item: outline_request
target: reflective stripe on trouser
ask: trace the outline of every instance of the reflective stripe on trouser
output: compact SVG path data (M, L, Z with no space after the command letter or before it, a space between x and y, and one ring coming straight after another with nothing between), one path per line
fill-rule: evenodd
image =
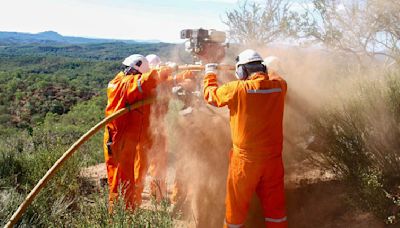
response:
M226 220L224 223L224 227L231 228L239 228L243 226L245 224L233 224L227 223Z
M267 218L266 216L265 221L268 222L278 223L287 221L287 217L285 216L286 217L276 219L272 218Z
M288 224L286 216L278 219L276 219L266 217L265 220L265 226L268 228L287 228L288 226Z
M226 207L226 221L231 224L243 224L246 219L250 201L255 191L260 199L263 210L264 218L284 218L286 215L285 209L284 188L283 176L284 176L281 151L277 151L276 154L272 154L268 158L262 159L246 159L234 153L231 154L228 173L227 184Z

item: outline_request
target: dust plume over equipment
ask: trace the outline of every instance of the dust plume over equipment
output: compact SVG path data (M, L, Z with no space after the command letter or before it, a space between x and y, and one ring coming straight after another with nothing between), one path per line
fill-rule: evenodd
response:
M229 123L229 110L225 108L215 108L206 104L201 95L188 97L193 91L186 91L185 102L175 101L171 102L169 112L165 120L168 130L168 149L171 156L170 166L176 167L175 178L178 195L181 199L176 209L181 211L184 217L189 220L191 225L195 227L222 227L225 213L225 203L226 181L229 158L228 154L232 146ZM212 54L217 50L223 50L220 42L202 45L201 41L206 34L207 30L195 30L191 33L186 30L184 38L189 38L191 42L185 47L195 55L195 61L200 59L203 65L210 62L225 63L232 63L238 53L248 47L235 47L234 53L225 56L225 50L223 53L224 61L221 55ZM234 72L219 73L220 84L225 83L234 79ZM202 91L200 87L205 72L197 72L197 93ZM254 208L249 214L250 219L254 214L254 220L260 212L259 208ZM265 57L271 55L269 50L265 50ZM249 224L255 224L251 218ZM303 104L298 107L307 108ZM262 214L257 221L263 218ZM290 143L295 146L295 141ZM295 97L301 99L300 95ZM214 45L214 49L209 47Z
M231 147L229 124L229 113L227 109L215 109L209 106L203 101L202 88L204 71L193 71L195 78L175 85L173 94L160 88L158 101L155 105L163 100L170 100L167 115L162 119L158 118L157 113L153 112L151 116L153 134L158 135L159 126L165 126L167 138L167 147L169 155L168 167L168 189L175 203L174 213L182 217L193 227L219 227L223 225L224 218L226 177L228 168L228 153ZM182 30L181 38L188 39L183 54L180 46L172 52L172 60L178 63L206 64L212 62L220 63L225 56L225 33L213 30L197 29ZM150 157L157 156L157 146Z
M289 224L294 223L301 227L320 225L319 218L332 217L335 221L334 210L344 210L341 198L328 198L317 202L308 199L313 198L312 194L332 195L336 190L344 192L343 187L335 182L326 183L332 188L321 188L319 184L336 180L335 175L311 162L317 154L308 148L316 136L310 131L310 127L321 112L327 109L336 110L350 101L346 98L357 96L357 85L366 81L373 81L382 76L382 69L379 63L371 64L367 67L360 67L360 62L363 58L340 53L324 48L311 46L303 48L298 46L282 45L273 45L268 48L232 45L229 49L220 33L214 41L209 35L209 30L198 29L192 30L182 30L182 38L188 39L186 43L186 49L191 55L183 51L182 45L172 52L173 58L176 62L207 64L211 62L233 64L236 55L245 49L252 48L265 57L276 56L280 59L279 72L287 82L288 86L284 117L284 142L283 153L285 169L285 183ZM202 97L202 88L204 72L198 71L195 81L188 82L190 89L185 89L177 94L172 95L167 116L163 119L168 137L169 167L169 190L174 191L180 200L175 210L182 213L182 217L189 221L191 227L221 227L224 221L226 181L229 159L228 154L232 145L230 137L229 112L228 108L215 108L206 104ZM247 227L259 227L264 225L262 212L257 197L254 197L246 223ZM235 79L234 72L220 72L218 79L220 85ZM319 208L315 213L315 219L306 218L304 214L298 212L300 208L315 211L311 208ZM371 142L381 141L382 133L376 138L372 138ZM377 120L373 124L378 125Z
M230 139L229 118L229 110L225 108L215 108L206 104L200 96L190 96L185 98L184 102L178 99L172 99L169 106L169 112L164 121L167 127L168 143L168 150L170 154L169 166L176 167L175 176L178 188L178 195L183 198L182 203L177 209L181 211L184 218L188 219L192 227L221 227L224 221L226 180L229 159L228 154L232 144ZM342 66L349 65L349 59L320 49L311 49L278 47L260 50L256 49L265 57L273 55L281 59L280 73L288 83L288 91L284 117L284 151L286 188L297 188L301 178L307 179L320 178L318 173L308 177L301 176L300 172L309 171L310 165L306 162L308 153L305 148L310 117L320 109L325 107L337 88L338 83L344 83L346 69ZM248 215L248 220L246 224L250 227L257 227L264 224L261 208L255 196ZM303 195L292 195L294 191L288 191L288 198L293 202L288 202L287 206L301 204ZM305 219L295 215L293 209L288 208L290 222L292 217L296 222L303 221L303 226L308 224ZM224 83L233 79L233 71L222 76ZM202 85L203 72L198 72L196 84ZM227 62L231 61L235 58L234 54L225 58ZM249 47L234 47L239 52ZM322 208L328 205L321 205Z

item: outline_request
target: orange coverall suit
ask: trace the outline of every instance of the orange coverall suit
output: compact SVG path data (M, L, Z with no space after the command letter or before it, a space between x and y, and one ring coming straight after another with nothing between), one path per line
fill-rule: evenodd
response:
M218 87L215 73L207 73L204 80L204 98L210 104L217 107L221 107L227 105L230 111L230 123L233 146L230 157L227 181L226 210L225 227L242 227L245 221L249 207L249 203L255 191L260 198L267 227L287 227L284 193L284 172L282 158L283 132L282 126L284 107L284 101L287 89L286 81L279 77L269 78L266 73L254 73L248 80L241 80L233 81Z
M126 207L131 209L135 209L135 192L134 163L138 144L144 140L148 139L148 135L147 131L149 123L150 105L146 105L134 110L133 110L111 122L106 125L104 136L104 152L107 169L109 189L110 212L114 201L118 196L118 191L121 190L124 196ZM158 72L153 70L145 74L126 75L122 72L118 73L114 79L109 82L107 90L108 101L105 113L107 117L120 109L125 107L138 101L155 95L155 88L157 84Z
M142 193L144 188L146 175L149 169L152 178L151 187L151 194L159 200L166 196L167 189L166 188L167 160L168 159L167 152L167 142L164 121L165 116L168 111L169 95L171 89L174 83L178 83L184 80L193 78L193 73L190 71L183 71L172 78L172 68L165 66L158 70L160 81L163 84L158 88L161 89L162 97L158 99L152 106L152 117L156 119L157 126L151 126L156 129L149 133L151 140L142 140L137 147L137 153L135 161L135 176L136 188L135 192L136 198L136 204L140 206L142 199ZM152 154L148 152L152 150ZM150 125L146 125L148 128Z

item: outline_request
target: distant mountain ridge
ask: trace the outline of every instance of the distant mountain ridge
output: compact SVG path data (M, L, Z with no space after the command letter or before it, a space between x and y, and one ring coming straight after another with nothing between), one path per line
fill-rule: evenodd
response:
M0 31L0 43L4 43L8 44L13 43L46 43L44 44L53 43L76 44L87 44L104 43L108 43L121 42L130 44L135 43L159 43L162 41L156 40L129 40L111 39L93 38L89 38L69 36L63 36L58 33L54 31L47 31L34 34L30 33L12 32L4 32Z

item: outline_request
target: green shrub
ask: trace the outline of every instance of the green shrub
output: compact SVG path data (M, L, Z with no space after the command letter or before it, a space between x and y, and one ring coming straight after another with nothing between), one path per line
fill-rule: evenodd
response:
M102 130L84 145L64 164L28 208L18 225L20 226L59 227L105 227L109 226L116 227L132 226L137 227L172 227L172 218L168 204L164 202L160 204L153 202L151 209L137 209L134 213L130 213L125 210L124 204L121 199L115 207L115 212L112 216L107 213L107 196L104 192L96 192L92 182L80 176L80 168L103 161L102 140ZM0 226L4 225L37 182L64 152L83 134L104 117L105 97L96 97L89 101L80 103L72 108L70 112L64 115L48 114L42 123L32 129L31 133L23 130L11 129L2 129L0 135L4 140L0 140Z
M0 191L0 226L4 226L7 221L7 219L11 217L14 212L14 210L16 210L19 203L20 201L21 203L23 199L22 195L18 193L17 189L13 188L2 188ZM1 186L4 186L4 183L0 183Z
M82 208L81 209L82 215L81 213L77 220L77 224L84 227L147 227L160 227L164 228L173 227L173 223L172 212L168 202L164 201L158 203L153 199L149 208L137 208L133 213L125 209L125 204L121 196L119 197L113 207L113 214L108 214L107 201L108 197L104 188L100 193L94 194L92 196L92 203L88 204L81 204Z
M313 116L310 131L314 138L314 153L309 154L314 163L332 171L349 184L351 190L350 197L362 208L375 213L378 217L383 218L393 214L393 207L397 207L390 198L388 198L386 192L391 193L400 186L398 181L400 177L400 89L400 72L389 73L386 77L372 80L366 77L360 81L352 84L348 90L344 89L338 92L343 96L338 101L336 96L323 110Z

